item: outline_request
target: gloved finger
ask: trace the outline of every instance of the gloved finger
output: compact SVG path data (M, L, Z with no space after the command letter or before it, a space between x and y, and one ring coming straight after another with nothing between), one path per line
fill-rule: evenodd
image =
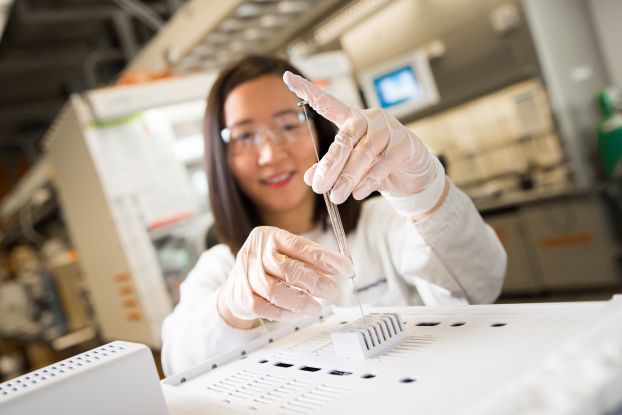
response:
M345 123L343 127L336 136L334 141L330 146L326 154L323 156L315 170L312 185L313 190L317 193L325 193L333 187L348 160L352 151L361 138L365 136L367 129L367 123L364 117L358 111L354 111L354 116Z
M258 317L273 321L291 321L300 318L300 315L276 306L272 304L257 294L253 294L251 309L254 315Z
M300 98L309 102L309 105L322 116L335 124L341 129L343 125L350 116L350 107L309 81L298 75L294 74L287 70L282 77L284 81L290 90L296 94Z
M307 185L311 186L312 184L314 174L317 167L318 163L314 163L305 173L304 176L304 180Z
M305 290L309 294L316 297L327 298L336 298L339 293L339 288L330 278L312 269L303 262L298 260L293 259L277 252L266 253L262 259L266 272L286 282L289 286Z
M319 313L321 308L319 303L313 299L310 295L300 290L291 287L282 280L270 275L266 274L261 278L255 278L250 281L253 292L266 300L270 303L283 309L299 314L310 314Z
M330 146L327 152L320 161L314 171L312 183L311 183L313 191L319 194L325 193L330 190L333 186L346 163L351 152L355 144L355 140L349 136L345 135L340 132L336 136L334 141Z
M390 139L390 132L385 112L381 110L368 110L364 112L367 120L367 134L359 140L350 155L331 191L331 200L337 204L343 203L358 185L388 146Z
M275 249L291 258L302 261L326 275L340 277L350 277L352 274L352 263L347 257L337 252L331 251L316 243L303 237L293 234L282 229L278 229L273 234L275 245Z
M418 160L423 152L416 147L424 145L418 139L414 144L408 138L408 132L402 128L398 121L394 119L387 120L388 129L393 132L387 145L381 157L367 173L353 192L353 196L359 200L366 197L372 192L376 190L383 192L392 192L393 187L416 190L415 183L422 182L415 171L425 166L420 165L425 161ZM401 174L391 174L399 170ZM428 171L424 167L422 171ZM412 171L407 174L407 170Z
M381 186L388 181L386 179L391 172L392 167L391 162L383 158L379 158L358 185L353 189L352 194L355 199L360 200L364 199L374 191L382 191L387 190Z

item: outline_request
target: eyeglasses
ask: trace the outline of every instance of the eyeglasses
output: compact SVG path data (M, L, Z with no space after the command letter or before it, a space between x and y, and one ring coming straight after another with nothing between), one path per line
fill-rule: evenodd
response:
M275 143L279 144L295 142L308 136L305 129L306 116L303 111L290 110L279 114L273 117L273 128L268 128L261 124L253 122L247 122L227 128L221 129L221 138L226 143L233 154L249 154L257 151L262 143L262 136L267 136Z

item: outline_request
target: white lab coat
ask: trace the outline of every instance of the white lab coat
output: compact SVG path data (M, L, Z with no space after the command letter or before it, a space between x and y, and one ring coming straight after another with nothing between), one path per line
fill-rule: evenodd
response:
M357 286L362 304L372 306L439 305L494 302L500 292L506 270L506 254L493 230L485 224L469 198L450 182L447 198L432 215L416 223L398 215L383 197L375 197L364 202L356 229L347 238L353 259ZM196 265L181 286L180 301L173 312L165 319L162 330L162 361L164 372L168 375L184 370L225 351L238 347L260 336L267 328L263 327L246 330L233 328L223 321L217 310L217 294L234 265L235 258L226 245L218 245L203 253ZM336 242L331 228L324 230L318 229L302 235L337 251ZM341 296L334 302L341 306L354 306L356 301L350 281L341 281ZM268 330L280 323L267 324Z

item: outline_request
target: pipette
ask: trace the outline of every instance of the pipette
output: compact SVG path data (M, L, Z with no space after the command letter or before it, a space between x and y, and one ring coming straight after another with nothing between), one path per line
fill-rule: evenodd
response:
M341 254L346 256L350 261L353 264L352 256L348 247L346 236L338 208L330 199L330 190L327 192L322 194L325 202L329 217L337 242L338 248ZM317 149L315 136L311 127L306 107L308 101L304 100L297 103L298 106L303 108L310 138L312 141L317 161L320 162L319 154ZM363 325L366 325L365 316L359 296L355 281L356 276L353 265L352 270L353 274L351 279L354 292L356 298L361 312Z

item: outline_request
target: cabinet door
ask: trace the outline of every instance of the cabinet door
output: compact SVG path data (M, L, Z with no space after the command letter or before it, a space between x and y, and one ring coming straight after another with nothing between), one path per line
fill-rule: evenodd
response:
M543 288L541 282L541 278L537 270L532 266L533 258L530 258L524 240L518 215L516 212L507 213L484 217L485 221L495 230L507 253L508 259L506 276L503 287L503 294L532 293L539 291Z
M567 198L540 203L526 207L520 211L520 220L525 227L530 249L537 260L537 265L542 275L545 286L550 289L595 288L611 286L622 282L616 260L619 250L613 235L608 226L607 218L603 203L597 195Z

